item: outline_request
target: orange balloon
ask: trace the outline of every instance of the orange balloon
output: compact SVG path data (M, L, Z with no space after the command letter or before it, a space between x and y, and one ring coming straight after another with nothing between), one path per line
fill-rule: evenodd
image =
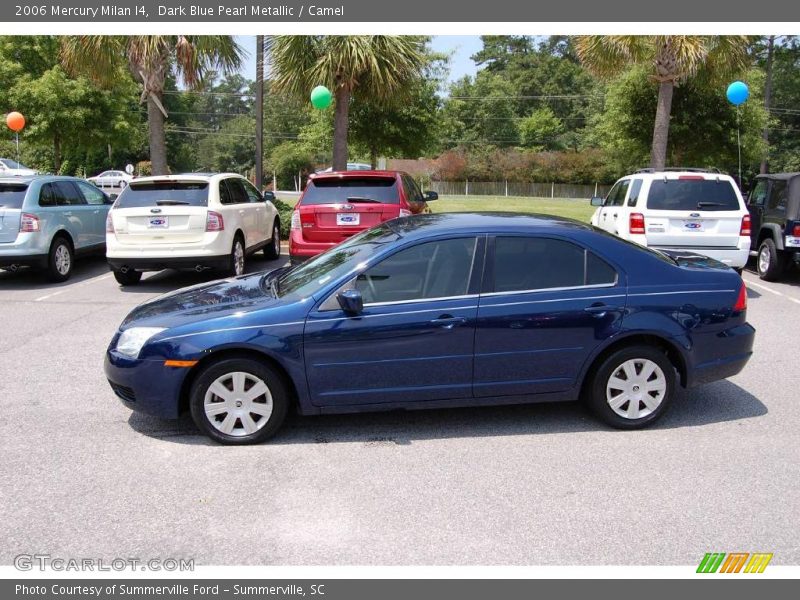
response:
M6 120L7 125L12 131L17 132L21 131L25 125L25 120L24 116L20 113L15 111L8 114Z

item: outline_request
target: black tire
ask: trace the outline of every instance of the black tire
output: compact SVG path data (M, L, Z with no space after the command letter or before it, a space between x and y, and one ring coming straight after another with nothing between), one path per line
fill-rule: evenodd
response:
M68 239L62 235L59 235L54 238L49 251L46 272L47 278L53 282L62 282L68 280L72 273L74 265L74 253L72 245Z
M223 274L228 277L233 277L244 274L246 266L246 250L244 240L241 234L237 233L234 239L229 257ZM241 247L241 273L237 272L236 260L237 244Z
M271 367L252 358L227 358L207 366L194 381L190 392L190 410L192 418L199 429L213 440L226 445L258 444L273 436L284 422L289 406L289 393L283 377ZM254 433L248 434L238 431L240 429L244 431L242 419L226 412L216 416L221 427L224 421L232 417L235 434L227 434L214 425L204 411L206 394L213 383L229 374L241 372L254 376L266 384L272 402L272 413L268 417L260 417L259 420L254 422L259 427ZM266 418L266 422L260 426L260 418ZM267 405L267 398L264 394L264 405ZM254 419L252 413L247 413L250 419Z
M125 272L117 270L113 270L115 280L122 286L129 286L138 284L141 281L143 273L139 271L129 270Z
M271 241L264 247L263 252L266 259L273 260L279 259L281 250L280 245L280 225L276 218L273 224L273 227Z
M675 368L662 350L651 346L638 345L620 349L610 355L597 367L588 387L586 401L592 412L602 421L615 428L629 430L647 427L660 418L668 408L673 398L676 383ZM660 396L660 403L651 410L643 400L636 400L636 410L651 411L645 416L638 418L621 417L611 406L607 396L607 387L612 376L625 373L621 371L623 365L629 361L634 361L634 368L639 368L637 361L650 361L659 367L664 379L664 393L653 392L650 397L655 399ZM628 400L619 407L620 411L627 412L633 400ZM638 387L634 386L631 391L635 390L643 396L648 392L640 393ZM658 376L653 372L651 379Z
M743 267L741 268L734 268L734 271L740 276L744 275L743 274L744 269Z
M771 238L767 238L760 245L756 263L758 274L761 279L767 281L776 281L786 271L786 258L783 252L779 251Z

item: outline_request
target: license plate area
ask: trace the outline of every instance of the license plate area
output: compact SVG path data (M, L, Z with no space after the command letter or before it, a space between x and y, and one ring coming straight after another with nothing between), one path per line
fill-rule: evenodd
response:
M358 226L360 223L360 215L357 213L337 213L336 220L337 226Z
M167 229L169 226L169 221L168 217L164 216L156 216L148 218L147 225L148 229Z
M682 230L690 233L701 232L704 230L703 222L698 220L684 220L682 226Z

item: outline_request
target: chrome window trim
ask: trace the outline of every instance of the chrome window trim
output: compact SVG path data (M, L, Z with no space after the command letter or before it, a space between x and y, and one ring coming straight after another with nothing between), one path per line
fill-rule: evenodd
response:
M478 309L477 305L471 306L463 306L442 308L442 307L427 309L412 311L405 311L388 313L370 314L362 314L344 317L322 318L316 318L310 317L306 324L333 321L373 318L399 315L416 314L430 312L439 312L443 310L453 311L458 310L467 310Z
M481 297L503 296L519 294L524 294L550 292L570 291L586 289L596 289L617 287L618 282L618 276L614 283L606 284L596 284L576 286L545 288L497 292L482 293Z

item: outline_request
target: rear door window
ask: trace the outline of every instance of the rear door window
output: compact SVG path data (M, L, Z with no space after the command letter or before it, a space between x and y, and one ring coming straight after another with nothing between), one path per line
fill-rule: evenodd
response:
M13 209L21 209L27 192L28 186L27 184L10 183L0 183L0 209L6 208Z
M647 208L653 210L698 211L735 211L740 209L739 202L732 184L728 181L709 179L667 179L652 180L647 200Z
M313 179L307 187L301 202L302 205L332 204L364 202L368 203L399 204L399 194L396 178L392 177L326 177Z
M77 184L84 197L89 205L104 205L106 197L100 190L93 186L79 181Z
M628 199L627 206L635 207L637 204L643 181L642 179L634 179L632 183Z
M775 180L772 184L770 191L768 204L767 207L770 211L781 212L786 210L787 192L787 180Z
M70 206L78 206L87 204L87 202L74 183L69 181L60 181L53 184L59 189L60 193L59 204Z
M208 194L208 183L203 181L142 181L129 183L117 198L116 204L117 208L133 208L157 206L181 205L196 206L207 206Z
M240 180L232 178L223 180L220 184L221 198L224 198L223 204L238 204L249 203L250 201L249 197L245 189ZM227 188L227 194L223 194L223 188Z

